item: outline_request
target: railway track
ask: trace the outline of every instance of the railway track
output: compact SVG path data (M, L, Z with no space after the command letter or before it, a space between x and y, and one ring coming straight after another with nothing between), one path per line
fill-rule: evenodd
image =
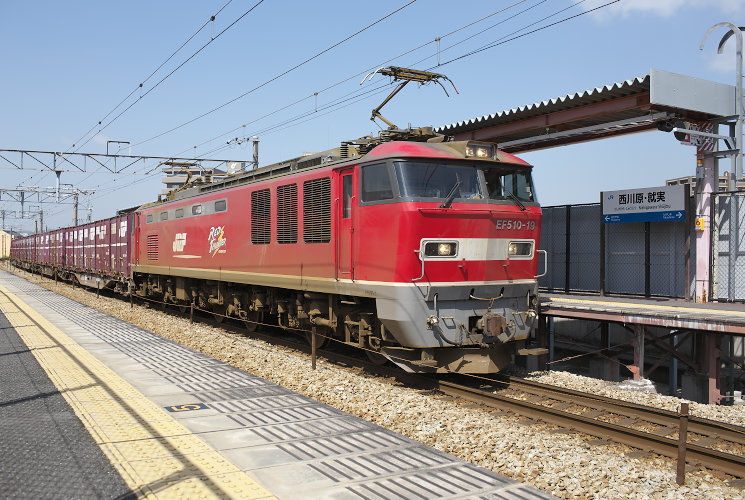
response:
M678 457L680 415L675 412L514 377L502 377L493 380L475 379L459 376L462 381L449 381L442 378L406 373L395 367L374 364L349 354L327 349L320 352L329 361L363 368L369 372L381 376L394 378L409 385L492 408L510 411L523 417L559 426L571 432L578 432L597 437L602 442L620 443L648 453L654 453L674 459ZM704 467L745 479L745 427L693 416L688 416L687 429L686 463ZM274 336L257 333L263 340L297 349L310 354L311 348L301 343L285 339L278 342Z
M678 433L680 416L675 412L542 384L520 379L513 378L487 387L474 388L451 382L439 382L438 390L446 394L489 406L511 410L523 416L594 436L602 440L624 444L648 452L674 458L678 456ZM686 462L740 477L745 477L745 428L720 422L689 416L688 423Z
M347 349L327 349L318 352L329 361L350 366L360 367L373 374L396 379L410 386L492 408L509 411L526 418L555 425L568 431L584 433L598 438L598 443L609 442L617 443L675 459L678 455L678 435L679 415L675 412L517 378L482 379L448 380L444 378L407 373L390 366L371 363L349 353ZM687 451L686 460L689 464L723 472L741 478L745 478L745 427L699 418L694 415L688 418ZM215 321L210 315L202 316L195 315L195 319L230 332L249 336L311 354L311 349L308 345L285 334L278 338L275 330L274 334L261 333L261 329L249 333L237 323Z

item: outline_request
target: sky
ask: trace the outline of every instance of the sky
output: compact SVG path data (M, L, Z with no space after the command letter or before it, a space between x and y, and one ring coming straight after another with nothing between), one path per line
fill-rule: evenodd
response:
M654 68L734 85L735 81L734 37L720 56L715 49L725 30L714 31L702 52L698 47L708 28L721 21L745 25L745 2L738 0L618 0L533 0L386 0L374 3L354 0L313 2L284 0L132 0L120 3L81 0L67 1L0 2L0 65L0 149L105 153L108 141L128 142L120 151L114 142L109 148L122 154L251 161L251 143L228 140L259 136L261 166L321 150L380 130L370 119L370 113L393 88L388 78L378 74L361 84L364 76L378 68L393 65L433 71L447 75L459 89L446 95L438 85L408 85L381 112L399 126L441 126L644 75ZM671 135L656 131L521 154L533 167L538 200L545 206L599 201L599 191L664 185L666 179L695 174L695 148L680 145ZM62 172L60 182L95 193L80 198L80 218L106 219L119 210L155 200L164 186L155 164L137 165L117 175L87 161L85 173ZM26 157L22 171L0 158L0 189L55 186L55 175ZM45 225L52 229L72 224L72 205L28 202L25 209L43 209ZM0 192L0 211L6 210L5 228L33 232L35 220L13 218L21 207ZM495 47L469 55L487 44Z

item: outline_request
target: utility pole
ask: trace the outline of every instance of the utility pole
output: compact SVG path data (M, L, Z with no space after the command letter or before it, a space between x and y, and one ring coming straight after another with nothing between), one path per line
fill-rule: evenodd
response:
M728 28L728 30L719 42L718 49L718 53L722 54L726 43L730 37L735 36L736 46L736 109L737 117L734 126L733 146L731 150L732 166L732 175L730 178L730 190L736 191L736 181L741 179L743 175L743 126L745 123L745 107L743 107L743 38L742 31L745 29L728 22L724 22L713 25L709 28L703 38L700 45L700 50L703 50L705 42L710 33L716 29L721 27Z
M43 209L40 209L39 214L39 225L40 227L42 232L44 231L43 216Z
M60 187L60 178L62 171L55 170L56 178L56 201L59 201ZM56 162L56 155L55 157L55 164Z
M78 225L78 209L79 195L76 191L73 196L74 201L73 216L73 225L76 226Z

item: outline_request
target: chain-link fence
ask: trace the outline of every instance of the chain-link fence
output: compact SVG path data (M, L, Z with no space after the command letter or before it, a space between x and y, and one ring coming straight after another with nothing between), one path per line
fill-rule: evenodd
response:
M538 281L541 287L550 291L579 292L588 291L651 296L686 297L686 283L689 293L693 288L693 280L686 268L687 253L691 254L689 262L695 262L692 245L687 240L689 222L648 222L603 224L600 204L543 207L543 221L540 247L548 252L548 273Z
M738 301L745 300L745 193L719 193L716 197L716 218L712 233L714 254L713 259L713 271L712 298L722 301Z

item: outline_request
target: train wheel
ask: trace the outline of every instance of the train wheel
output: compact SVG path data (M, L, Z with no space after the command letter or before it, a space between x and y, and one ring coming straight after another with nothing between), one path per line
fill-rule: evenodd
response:
M180 304L177 306L179 311L181 314L185 314L188 310L189 312L189 306L187 305Z
M370 361L374 364L379 366L384 364L389 360L380 353L382 342L380 338L373 336L368 336L368 344L369 344L365 350L366 355Z
M379 353L366 348L365 352L367 357L369 361L376 365L380 366L385 364L389 361L386 357Z
M247 331L251 332L255 332L259 328L260 324L264 321L264 311L248 311L246 319L243 321L244 325Z
M320 349L325 347L329 344L330 340L330 331L328 328L321 326L316 326L316 348ZM312 333L307 331L304 334L307 343L312 346Z
M214 319L216 323L220 324L224 322L226 318L226 310L225 308L215 307L217 308L213 308L212 314Z

